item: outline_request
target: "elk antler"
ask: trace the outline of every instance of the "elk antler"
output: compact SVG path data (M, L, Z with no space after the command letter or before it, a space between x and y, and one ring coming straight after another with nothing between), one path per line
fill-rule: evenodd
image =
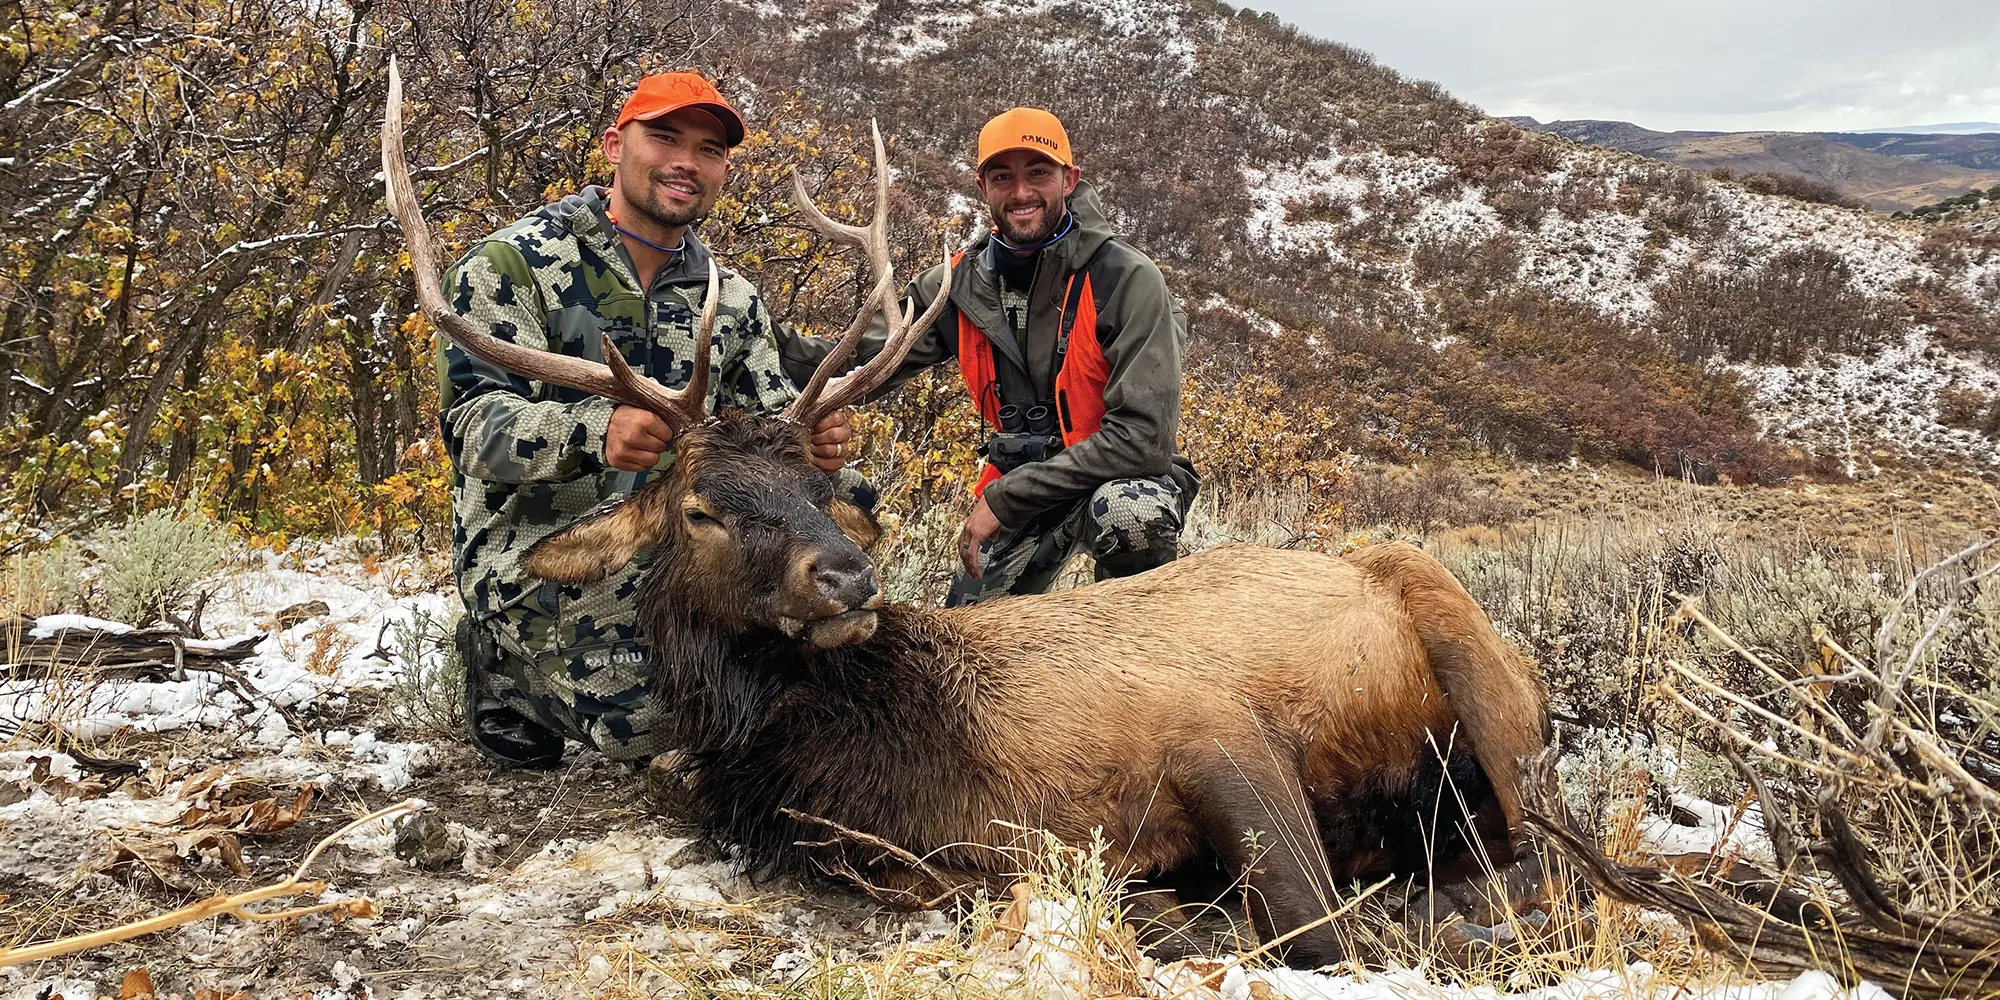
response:
M603 337L604 363L522 346L486 333L451 309L440 284L435 254L405 158L401 110L401 83L396 61L392 56L388 72L388 95L381 135L386 200L406 238L419 303L434 324L453 343L478 358L532 380L577 389L651 411L661 417L676 433L701 424L707 419L709 356L716 318L719 279L715 262L710 259L707 292L695 340L697 351L690 380L683 390L671 390L631 369L608 335Z
M881 384L901 365L918 335L932 325L949 299L951 276L948 260L934 301L921 317L912 318L914 300L899 310L887 239L890 178L884 142L877 123L871 120L875 157L876 183L873 223L863 228L831 220L812 200L795 166L792 172L794 198L811 225L835 241L864 249L875 281L856 317L783 416L807 427L815 426L824 416L856 400ZM851 359L877 310L882 314L889 332L883 349L862 367L839 378L830 377Z

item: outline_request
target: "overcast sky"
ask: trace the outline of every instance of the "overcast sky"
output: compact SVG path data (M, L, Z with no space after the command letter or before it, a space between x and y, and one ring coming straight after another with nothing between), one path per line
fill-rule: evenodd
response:
M1860 129L1964 121L2000 121L2000 1L1976 0L1536 0L1254 0L1246 6L1274 12L1308 33L1361 48L1406 76L1432 80L1491 114L1556 119L1624 119L1654 129L1809 130Z

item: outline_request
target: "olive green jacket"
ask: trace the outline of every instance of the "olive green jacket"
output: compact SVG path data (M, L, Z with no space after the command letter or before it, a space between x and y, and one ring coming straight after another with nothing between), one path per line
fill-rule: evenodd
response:
M1096 190L1081 182L1068 201L1076 226L1068 235L1040 251L1034 279L1026 297L1025 336L1017 340L992 255L1007 252L985 236L971 243L953 270L950 302L930 329L920 333L902 367L872 395L880 397L924 369L956 358L961 312L992 340L1002 401L1025 407L1054 397L1059 316L1068 277L1087 267L1098 316L1095 334L1112 372L1105 390L1106 414L1097 433L1047 459L1018 467L992 483L983 495L1004 527L1019 528L1043 516L1063 513L1105 483L1118 479L1172 476L1191 496L1199 482L1190 463L1176 452L1187 322L1155 262L1115 236ZM832 346L829 339L799 336L783 328L778 332L784 364L793 381L802 385ZM906 288L919 315L935 300L946 264L939 264L918 275ZM876 356L886 340L886 326L878 319L864 338L855 363Z

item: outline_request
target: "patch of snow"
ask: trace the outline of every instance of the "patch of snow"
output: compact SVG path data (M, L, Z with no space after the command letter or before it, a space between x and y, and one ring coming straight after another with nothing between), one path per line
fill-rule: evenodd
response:
M59 630L70 629L94 630L114 634L127 634L136 630L129 624L78 614L56 614L43 616L36 619L28 634L29 638L42 639L53 638Z
M1504 997L1526 1000L1823 1000L1888 1000L1890 995L1879 986L1865 981L1853 989L1844 988L1826 972L1808 971L1790 981L1732 982L1693 988L1676 977L1659 973L1647 962L1634 962L1623 969L1581 971L1554 985L1512 992L1485 985L1466 987L1437 982L1420 970L1400 966L1386 971L1334 975L1290 969L1246 969L1239 965L1225 972L1218 991L1223 1000L1253 1000L1252 984L1260 983L1285 1000L1497 1000ZM1151 982L1155 996L1196 994L1196 984L1210 972L1177 964L1164 968Z
M1901 456L1949 455L2000 465L2000 442L1969 430L1948 427L1938 420L1940 393L1947 389L1969 389L1988 394L2000 393L2000 370L1980 361L1933 346L1926 331L1914 330L1900 344L1889 345L1872 357L1843 354L1826 354L1797 366L1740 364L1731 367L1764 405L1756 414L1767 436L1806 445L1844 445L1855 475L1862 470L1874 445L1882 445Z
M725 887L741 888L736 867L726 862L675 863L677 858L694 843L692 838L659 836L632 831L617 831L598 841L560 840L552 842L505 877L489 884L471 887L459 894L457 908L462 915L506 921L532 916L539 921L567 924L604 919L641 905L666 901L678 910L711 914L724 912L730 903Z
M257 693L249 702L223 674L189 669L183 679L157 681L105 679L80 687L73 680L0 680L0 730L26 723L48 723L81 740L95 740L119 731L163 732L195 727L239 732L260 745L281 745L288 735L278 709L295 709L361 689L386 689L394 683L407 658L396 654L397 630L422 615L441 625L455 609L456 598L444 591L421 591L400 597L353 561L321 556L303 560L303 568L287 568L276 554L262 553L258 566L226 573L208 582L214 593L203 617L210 631L225 638L187 641L189 648L218 648L264 631L262 623L279 609L316 600L326 603L330 613L273 633L236 667ZM120 633L133 631L131 625L78 615L51 615L37 619L32 635L49 638L63 628L87 628ZM406 784L409 760L378 759L385 782Z
M1752 803L1739 816L1735 809L1675 791L1671 796L1674 805L1699 819L1699 826L1684 826L1662 817L1650 815L1642 822L1640 832L1647 848L1661 855L1712 854L1720 858L1740 858L1767 866L1774 864L1775 852L1764 829L1761 808Z

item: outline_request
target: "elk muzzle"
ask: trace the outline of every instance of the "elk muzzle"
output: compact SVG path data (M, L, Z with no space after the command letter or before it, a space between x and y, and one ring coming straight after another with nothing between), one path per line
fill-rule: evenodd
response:
M813 546L799 555L788 574L787 589L795 599L790 602L796 613L779 618L780 629L819 648L830 648L870 638L876 628L876 611L885 606L878 575L865 554L842 535L837 540Z

